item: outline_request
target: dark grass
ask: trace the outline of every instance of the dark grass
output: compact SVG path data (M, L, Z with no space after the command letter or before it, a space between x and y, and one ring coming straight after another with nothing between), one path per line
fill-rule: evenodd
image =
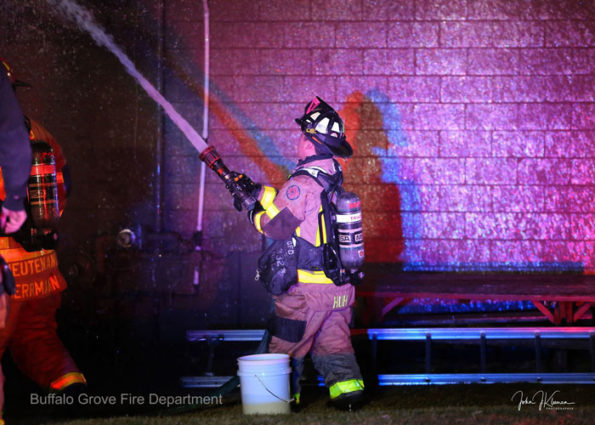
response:
M239 394L237 390L223 399L221 406L201 407L183 414L174 409L148 412L138 411L125 415L121 410L110 414L110 409L97 409L93 411L83 408L78 412L79 419L61 418L51 412L30 418L31 422L18 422L22 423L83 425L102 424L164 425L185 424L227 425L236 424L290 424L294 425L317 424L371 424L409 424L413 425L432 424L554 424L558 425L593 424L595 415L595 385L568 385L497 384L491 385L419 386L386 387L369 391L367 403L357 412L339 412L328 405L328 397L323 389L311 387L306 389L304 396L304 405L301 411L287 415L243 415ZM570 402L572 410L551 410L544 407L539 409L540 391L545 391L550 397L555 391L554 400ZM519 410L518 401L510 400L517 391L522 391L530 399L535 396L536 405L524 405Z
M8 381L12 386L6 406L5 416L9 425L67 424L71 425L118 424L150 425L199 424L229 425L234 424L358 424L411 424L546 424L567 425L595 423L595 385L559 385L511 384L404 386L375 388L373 384L377 367L386 372L424 372L423 352L396 346L383 346L377 364L367 355L369 347L359 347L359 363L366 376L368 401L360 411L353 413L338 412L327 405L328 397L325 389L312 386L305 387L303 393L304 406L300 412L281 416L243 416L238 388L224 397L222 405L190 409L183 406L173 409L145 405L83 406L78 409L47 406L31 406L28 399L30 393L38 390L33 383L23 386L23 377L7 367ZM162 395L190 394L197 395L202 393L181 389L177 377L185 375L183 369L177 370L176 366L185 366L183 359L172 363L171 354L155 359L146 355L135 359L116 371L97 369L104 374L96 373L89 388L90 394L119 395L123 392L138 394L156 393ZM438 373L467 371L468 367L474 372L478 367L478 347L448 346L444 351L438 343L433 353L432 371ZM506 369L525 372L534 370L533 350L524 351L523 347L508 351L497 346L490 357L497 361L488 364L490 372L502 372L500 363L505 363ZM537 406L523 406L518 410L518 395L516 401L510 400L518 390L539 402L539 390L554 395L556 400L574 403L571 410L550 410ZM230 346L218 352L217 360L231 363L215 370L221 372L233 370L237 353ZM575 354L582 350L571 350L568 355L568 367L581 363L580 372L588 369L590 359L575 358ZM544 350L544 363L554 372L555 349ZM305 375L308 383L315 382L316 372L307 361Z

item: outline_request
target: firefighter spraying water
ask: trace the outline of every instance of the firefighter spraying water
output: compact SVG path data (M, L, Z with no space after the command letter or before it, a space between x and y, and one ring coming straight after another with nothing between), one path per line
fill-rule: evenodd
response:
M201 153L200 158L223 180L234 199L234 205L239 210L246 208L250 221L256 229L274 241L259 259L257 278L274 297L275 313L269 352L290 354L292 368L291 383L293 404L299 408L301 393L300 381L305 357L310 352L315 367L324 378L330 394L331 401L337 408L352 410L362 403L364 385L351 343L349 329L355 295L354 285L360 282L363 276L359 270L364 260L363 234L360 201L356 194L344 191L342 170L335 157L349 157L354 152L345 137L343 121L334 109L318 97L306 105L304 115L296 120L302 131L298 146L298 163L292 174L280 190L254 183L249 177L229 170L212 146Z
M260 258L257 276L274 297L275 315L269 352L289 354L292 360L292 383L293 399L298 406L300 399L300 380L305 355L310 352L315 366L325 379L332 401L336 407L350 409L361 403L364 385L350 339L351 308L355 298L354 285L360 282L363 276L359 270L364 260L360 202L358 196L342 189L343 176L341 168L335 157L349 157L354 152L345 137L343 121L334 109L318 97L309 102L302 117L297 119L301 132L298 148L299 161L292 175L278 192L273 188L256 184L244 174L231 171L214 148L207 145L205 141L157 90L139 72L127 56L95 22L90 12L70 0L47 0L51 4L55 5L91 35L98 45L108 48L151 97L162 106L164 111L199 152L200 159L220 177L232 195L237 210L247 209L249 219L256 229L274 241Z

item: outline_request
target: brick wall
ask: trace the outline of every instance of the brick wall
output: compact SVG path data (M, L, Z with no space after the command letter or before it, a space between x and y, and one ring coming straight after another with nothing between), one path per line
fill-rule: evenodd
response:
M511 268L582 267L595 272L595 167L594 12L592 2L573 0L413 0L409 1L367 0L210 0L211 32L211 68L210 139L231 167L248 173L253 179L280 185L293 163L298 132L293 119L300 115L306 102L317 94L337 108L346 119L348 136L357 153L345 163L347 185L363 199L368 261L400 261L412 268ZM26 110L49 128L62 143L76 178L75 192L63 221L67 237L89 245L96 234L114 232L122 222L155 223L158 144L163 143L162 194L164 229L190 237L197 223L199 161L194 148L166 118L161 139L155 107L109 53L42 3L11 0L3 32L7 44L2 52L36 89L19 94ZM163 88L166 96L196 129L202 129L203 3L189 0L154 1L85 2L148 78L156 83L159 63L164 71ZM236 212L218 179L207 173L204 248L222 255L230 250L257 251L261 242L242 214ZM47 99L58 99L61 108L49 107ZM164 19L164 37L157 36Z
M292 119L301 114L305 102L318 95L338 108L347 121L348 135L357 153L345 165L347 185L359 193L363 201L368 261L400 261L413 268L512 268L583 267L595 271L595 90L594 7L587 1L480 0L352 1L212 0L210 4L213 101L219 112L211 114L211 139L232 166L244 170L255 179L281 183L285 163L279 156L291 157L298 130ZM218 181L209 176L206 244L217 251L232 247L248 251L259 245L257 238L245 228L245 217L234 212ZM192 47L199 48L202 15L189 1L167 2L172 32L178 34L177 54ZM197 166L193 151L180 156L179 165ZM193 201L178 208L174 215L194 214Z

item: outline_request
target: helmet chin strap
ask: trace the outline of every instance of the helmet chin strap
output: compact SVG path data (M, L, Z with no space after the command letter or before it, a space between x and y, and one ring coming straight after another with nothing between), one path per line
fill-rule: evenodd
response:
M323 143L322 142L313 140L313 136L305 132L303 133L310 142L314 148L315 150L315 155L326 155L333 156L333 154L329 147L327 146Z

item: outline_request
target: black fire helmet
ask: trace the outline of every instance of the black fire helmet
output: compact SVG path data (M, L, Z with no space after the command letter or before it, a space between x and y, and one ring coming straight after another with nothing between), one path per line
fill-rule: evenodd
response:
M296 123L300 125L302 131L309 140L314 143L318 154L328 152L335 156L346 158L352 156L353 152L352 148L346 139L343 121L337 112L329 105L316 95L317 97L306 105L304 115L300 118L295 119Z

